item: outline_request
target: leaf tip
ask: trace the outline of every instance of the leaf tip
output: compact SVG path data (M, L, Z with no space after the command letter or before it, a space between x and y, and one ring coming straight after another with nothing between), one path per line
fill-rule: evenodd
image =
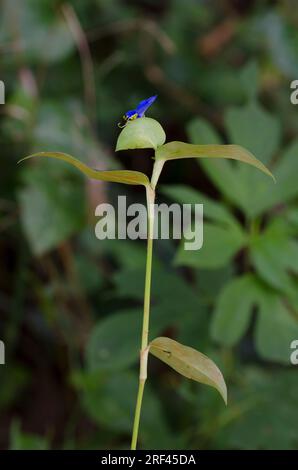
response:
M265 173L272 178L273 181L276 185L276 179L272 172L264 165L262 165L263 167L262 169L264 173Z
M227 407L228 396L227 391L227 387L222 373L218 367L214 364L216 369L217 369L217 379L216 383L213 384L213 387L218 391L224 402Z
M17 161L17 164L19 164L26 160L30 159L34 157L41 156L48 156L47 154L51 152L37 152L39 153L35 153L24 157ZM58 154L61 152L55 152Z
M224 387L221 393L221 395L223 399L226 406L227 406L228 403L227 388L224 380Z

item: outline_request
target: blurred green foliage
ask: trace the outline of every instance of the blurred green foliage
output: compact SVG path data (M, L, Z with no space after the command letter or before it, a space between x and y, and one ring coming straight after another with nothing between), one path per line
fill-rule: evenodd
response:
M216 391L188 382L150 357L150 383L145 393L140 440L143 448L184 448L297 449L298 376L295 367L290 365L290 342L298 338L297 271L298 261L297 108L290 103L290 82L298 77L298 16L295 1L234 1L76 0L72 1L2 0L0 18L0 78L6 84L6 106L1 105L0 124L2 170L0 174L0 250L2 262L0 282L0 337L6 344L6 366L0 366L1 448L128 448L137 386L137 368L145 263L145 245L138 241L119 240L97 241L94 234L94 208L99 202L113 201L118 194L126 194L130 201L144 201L140 190L89 182L63 163L34 161L20 167L15 164L21 157L40 150L68 152L97 169L128 168L150 173L150 154L133 152L114 155L118 121L125 111L146 97L158 93L158 99L149 114L161 122L169 140L188 140L194 143L235 143L245 146L273 171L278 183L274 184L257 170L229 161L170 162L161 178L160 199L204 204L204 247L196 253L186 251L172 241L157 240L153 271L152 337L162 333L207 353L220 365L229 388L229 405L225 409Z

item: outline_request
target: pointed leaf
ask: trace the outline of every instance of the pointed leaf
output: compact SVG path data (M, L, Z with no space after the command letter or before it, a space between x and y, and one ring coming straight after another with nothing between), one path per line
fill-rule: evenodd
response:
M261 298L259 314L257 318L255 334L256 349L262 358L276 362L290 365L290 359L291 351L290 346L292 342L298 338L298 320L282 301L279 296L269 292Z
M294 277L291 273L297 273L297 266L298 246L296 241L291 237L287 226L283 219L275 218L267 227L266 229L257 236L251 239L251 260L261 278L275 288L282 291L297 304L297 288Z
M233 164L234 162L228 159L211 159L203 158L196 161L213 183L219 190L226 199L242 210L246 207L247 193L250 189L245 186L238 176L238 168ZM190 141L193 144L221 144L222 142L218 134L208 121L201 118L195 118L187 125L187 130ZM247 167L250 173L262 175L257 172L251 172L251 168ZM261 180L267 180L266 177ZM238 165L242 167L246 165Z
M219 202L217 202L196 189L190 187L190 186L180 184L178 185L164 185L158 190L166 196L182 204L193 204L200 203L204 205L204 214L207 218L215 221L222 224L238 225L237 221L234 217L226 208L226 207Z
M127 123L121 132L118 138L116 146L116 151L123 150L141 148L151 148L155 149L159 146L163 145L165 141L166 137L165 133L162 127L159 122L151 118L143 117Z
M227 346L234 346L247 331L253 312L253 307L257 302L259 296L257 280L252 274L247 274L240 277L234 278L224 286L218 297L217 303L211 325L211 334L213 339Z
M240 71L239 75L239 79L243 89L246 99L252 101L256 99L258 93L259 77L259 72L257 64L253 59L245 65Z
M135 185L143 185L145 186L149 184L148 177L144 174L140 172L136 171L123 170L101 171L91 168L86 165L72 156L65 153L59 152L39 152L26 157L20 160L19 163L30 158L35 157L47 157L62 160L70 164L80 170L84 174L90 178L93 179L104 181L120 183Z
M263 164L269 165L279 148L281 137L281 128L279 119L264 109L261 105L256 102L252 102L245 106L229 109L225 114L224 119L228 133L228 140L249 150L254 155L261 160ZM263 212L264 201L270 201L275 194L276 188L272 191L267 180L258 172L252 172L248 166L244 165L236 165L236 178L242 186L242 199L241 203L242 209L252 219ZM275 170L274 172L279 182L278 187L280 187L280 181ZM254 187L254 191L250 190Z
M186 377L201 383L206 384L217 389L226 404L227 402L227 390L225 382L221 372L212 360L203 354L190 347L181 344L167 337L157 337L150 344L150 352L156 357L167 364L182 375Z
M296 138L286 149L277 163L275 168L275 172L278 184L275 190L271 195L271 198L266 194L265 204L267 201L267 207L273 207L273 204L278 204L287 202L297 197L298 193L297 177L298 167L298 139Z
M195 145L177 141L173 141L165 144L158 148L156 152L156 159L163 160L170 160L184 158L224 158L236 160L249 164L259 169L271 177L275 180L271 172L256 158L249 151L238 145Z
M204 237L203 246L198 250L185 250L183 244L181 244L175 258L175 264L202 268L212 269L222 267L228 264L237 253L247 242L246 235L240 227L235 224L226 226L214 224L208 222L204 222L203 230L204 232Z
M249 149L255 155L262 159L264 163L268 164L279 148L281 137L281 128L279 119L267 111L258 103L254 101L245 106L228 109L224 118L228 134L229 141Z

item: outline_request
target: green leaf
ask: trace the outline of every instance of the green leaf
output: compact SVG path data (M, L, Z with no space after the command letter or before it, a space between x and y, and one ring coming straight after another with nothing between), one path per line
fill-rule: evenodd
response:
M271 172L256 158L249 151L238 145L195 145L177 141L173 141L165 144L158 148L155 155L157 160L165 160L163 161L185 158L223 158L241 161L257 168L266 174L270 176L275 180Z
M272 195L273 203L275 204L280 203L284 203L289 201L298 195L297 172L298 174L298 139L295 139L282 155L278 162L277 161L275 172L278 183ZM272 203L269 207L273 207Z
M122 369L137 361L139 348L138 342L141 331L141 313L139 309L134 311L123 311L118 313L110 314L102 320L98 321L91 333L86 350L86 360L89 371L104 370L117 370Z
M119 135L116 146L116 151L131 149L144 148L151 148L156 149L160 146L164 144L166 137L165 133L162 127L159 122L151 118L144 117L132 121L127 123Z
M198 293L200 300L206 305L213 307L216 300L217 300L218 294L226 283L230 281L234 277L235 273L235 267L232 262L226 266L215 270L207 269L198 269L194 270L195 282L196 289ZM210 316L208 313L208 330L210 325Z
M290 365L290 356L292 351L290 348L292 341L298 339L298 320L286 307L279 296L274 293L270 294L262 297L260 304L260 309L256 325L255 338L257 350L262 358L273 361Z
M192 287L182 276L172 270L168 270L156 263L154 258L153 265L152 288L152 298L157 301L166 299L169 303L173 298L174 300L172 305L179 303L179 308L184 306L194 312L198 309L200 302L195 290ZM126 267L120 270L115 274L113 279L116 284L117 294L121 296L142 300L143 298L144 277L143 276L145 268L127 269Z
M243 207L248 214L254 217L259 215L278 205L283 204L292 200L297 196L298 192L297 178L296 177L298 170L298 140L294 140L290 145L280 156L274 167L274 173L278 183L274 188L270 188L268 184L264 180L259 178L254 175L254 179L252 181L252 175L239 175L239 181L242 181L243 187L249 187L253 186L254 190L253 194L249 191L247 192Z
M72 34L67 24L60 11L51 8L49 2L29 2L26 4L17 0L4 0L1 4L1 20L0 29L5 39L9 43L14 40L14 32L10 26L16 22L15 12L18 8L18 17L17 21L19 34L21 38L18 51L25 58L27 65L31 62L40 64L57 62L66 58L73 51L75 44ZM65 66L62 70L66 70Z
M70 155L80 155L81 162L88 164L88 160L94 164L98 163L109 169L119 169L119 164L111 153L106 150L102 144L97 138L85 117L84 110L84 106L79 102L70 98L68 94L64 93L65 87L60 93L67 96L64 99L54 100L44 97L42 101L38 106L36 110L35 120L36 124L32 131L32 138L33 154L41 148L45 151L51 151L51 149L59 149L59 151ZM30 115L28 112L27 122L26 132L30 124ZM68 76L66 76L64 81L68 81ZM64 68L63 75L66 71ZM68 136L67 140L64 136Z
M261 234L252 239L251 244L251 259L257 271L262 278L272 286L277 289L282 291L291 297L297 299L297 290L292 276L290 275L290 271L297 272L297 266L298 246L297 242L290 238L287 227L282 219L275 219Z
M148 177L144 174L140 172L136 171L123 170L105 171L101 171L93 169L89 167L80 161L73 157L65 153L59 152L39 152L26 157L19 161L20 162L29 159L33 157L47 157L62 160L70 164L78 169L87 176L92 179L103 181L120 183L136 185L143 185L145 186L149 184Z
M166 270L157 264L154 259L153 265L152 288L152 295L153 303L150 318L150 338L160 335L166 328L175 327L180 340L184 336L186 330L190 331L194 339L194 344L202 344L206 341L207 323L206 319L207 315L199 295L178 273ZM144 277L144 267L141 269L122 269L115 274L114 279L117 295L123 299L133 299L137 300L141 303L143 299ZM181 316L181 310L185 313Z
M272 157L279 147L281 133L281 129L279 120L266 111L256 102L251 102L246 106L238 108L232 108L228 110L225 117L225 121L229 136L229 140L248 149L265 163L269 163Z
M298 228L298 207L289 207L285 213L284 214L286 222L290 228L291 227L297 234Z
M185 250L182 243L180 246L175 259L175 265L184 265L193 267L208 268L212 269L224 266L231 261L236 254L245 244L247 239L245 233L237 226L226 226L217 225L205 222L203 227L204 233L204 239L202 248L196 251L190 250Z
M210 179L226 198L238 207L242 208L246 200L246 189L239 178L237 178L236 168L232 161L220 159L215 160L205 159L201 159L196 161L204 170ZM207 120L195 118L197 119L192 120L187 127L189 138L193 144L221 144L221 139Z
M135 397L137 392L137 377L130 372L122 371L112 375L95 373L89 374L84 373L82 376L72 378L75 383L76 387L80 389L82 393L81 398L84 409L93 420L101 425L118 432L130 432L132 425L132 417L134 406Z
M199 163L212 181L225 197L243 211L250 217L256 216L266 209L272 207L276 202L280 184L280 179L275 171L278 184L275 188L260 173L251 171L249 167L236 162L202 159ZM278 148L280 137L280 129L279 122L257 104L251 103L244 107L232 109L231 114L227 114L226 119L230 141L249 149L263 161L269 161ZM188 131L191 141L195 144L220 143L220 139L208 122L201 119L195 119L188 126ZM262 132L263 126L265 130L263 136ZM268 144L266 138L270 139ZM258 138L254 139L255 134Z
M264 449L268 450L285 449L297 449L298 396L297 391L297 370L267 369L259 367L254 369L242 365L239 369L239 378L235 385L231 385L229 392L229 407L221 411L221 418L216 410L208 414L208 421L212 423L218 421L222 424L216 430L212 432L214 448L243 449Z
M269 164L279 148L281 132L280 122L277 118L266 111L257 102L251 102L247 106L229 109L225 116L225 122L228 133L228 140L246 148L260 159L265 165ZM259 173L250 171L248 167L236 164L235 169L235 177L242 186L238 205L249 217L253 217L263 212L264 202L274 198L275 189Z
M254 100L257 96L258 90L259 72L257 64L255 61L250 61L240 70L239 77L241 83L245 94L248 100Z
M38 171L33 180L18 193L22 226L31 248L35 255L41 255L54 248L72 235L81 230L84 225L85 218L84 193L79 181L75 185L70 179L64 178L56 178L45 180L43 182L35 180L39 175Z
M77 372L72 376L72 382L79 391L82 404L87 413L93 421L118 434L122 432L129 436L133 423L133 416L137 391L138 378L136 374L129 371L121 371L112 374ZM147 384L144 395L140 431L140 439L142 442L142 447L159 449L168 448L175 443L175 438L172 434L163 415L163 411L159 401L149 384Z
M150 353L167 364L182 375L188 378L215 388L221 395L225 403L227 403L227 390L225 382L221 372L212 360L203 354L190 347L181 344L167 337L160 337L153 340L150 344Z
M222 141L219 135L216 131L207 120L200 118L194 118L187 126L187 131L193 144L221 144Z
M238 225L237 221L227 209L221 204L210 198L204 194L197 190L188 186L184 185L171 185L167 186L163 186L158 190L172 199L182 204L195 204L199 203L204 205L204 216L212 220L226 224L234 224Z
M211 325L211 336L218 342L227 346L232 346L237 343L247 330L250 322L257 296L256 289L256 279L251 275L248 274L238 278L233 279L225 285L218 298L218 299Z

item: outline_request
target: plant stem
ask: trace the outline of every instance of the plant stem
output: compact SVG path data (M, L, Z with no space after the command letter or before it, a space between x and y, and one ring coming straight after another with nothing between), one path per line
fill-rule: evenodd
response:
M162 170L165 163L165 160L161 160L159 159L160 160L155 160L155 162L153 168L152 176L151 181L151 185L154 190L155 190L158 180Z
M132 437L131 446L131 450L136 450L140 418L141 410L144 388L147 377L147 365L149 349L148 344L150 309L151 284L152 262L153 241L154 231L154 211L155 191L150 185L146 189L147 202L148 222L147 250L146 265L144 300L142 335L140 357L140 366L139 385L135 413Z
M145 380L140 379L139 382L138 392L136 405L134 421L132 438L131 445L131 450L136 450L138 435L140 418L142 402L145 383Z

